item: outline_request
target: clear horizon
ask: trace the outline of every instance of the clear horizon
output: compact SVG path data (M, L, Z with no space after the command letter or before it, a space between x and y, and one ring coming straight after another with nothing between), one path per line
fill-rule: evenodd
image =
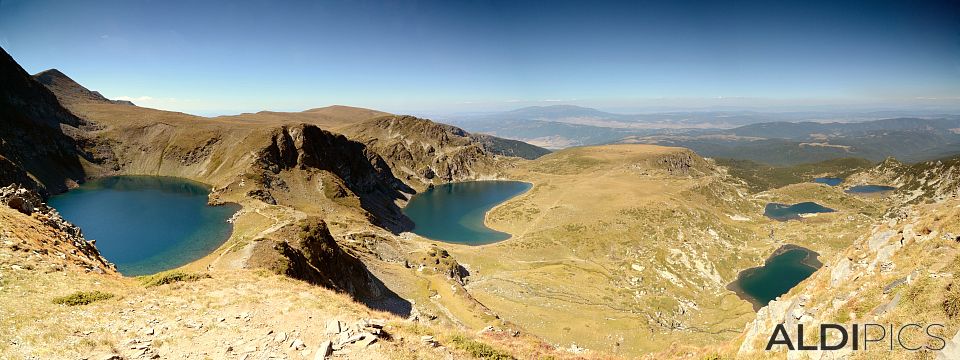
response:
M55 67L83 85L110 98L130 100L143 106L209 116L266 110L293 111L338 104L416 115L506 111L527 106L570 104L619 113L748 109L760 111L859 111L890 110L960 112L960 9L954 1L857 1L853 2L785 1L709 3L692 1L668 2L603 2L585 7L579 2L426 2L399 4L376 1L346 2L298 2L279 7L267 1L219 2L87 1L65 2L0 0L0 44L31 74Z

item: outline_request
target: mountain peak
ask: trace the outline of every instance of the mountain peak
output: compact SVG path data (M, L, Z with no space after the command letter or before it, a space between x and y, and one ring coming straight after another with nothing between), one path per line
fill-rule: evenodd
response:
M34 79L52 91L62 103L106 103L135 106L132 102L123 100L112 100L108 99L96 91L92 91L86 88L56 68L43 71L33 75Z
M617 115L591 108L573 105L563 104L558 105L536 106L525 107L507 112L509 114L529 117L553 119L559 118L580 117L614 117Z
M64 79L74 81L62 72L54 68L46 70L42 71L34 75L35 78L41 82L46 81L50 81L53 79Z

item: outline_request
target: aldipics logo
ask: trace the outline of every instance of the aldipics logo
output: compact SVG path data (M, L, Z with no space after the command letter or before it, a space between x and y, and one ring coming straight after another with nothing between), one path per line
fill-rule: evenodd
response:
M937 329L943 329L944 324L909 324L901 325L864 323L848 325L834 324L820 324L819 331L819 340L816 344L804 339L804 328L803 324L797 324L796 339L791 338L784 324L778 324L774 330L766 346L767 351L774 350L776 346L785 346L790 350L838 350L848 347L855 351L859 350L866 351L881 345L891 351L900 349L910 351L916 351L924 349L935 351L942 350L946 345L945 339L938 335Z

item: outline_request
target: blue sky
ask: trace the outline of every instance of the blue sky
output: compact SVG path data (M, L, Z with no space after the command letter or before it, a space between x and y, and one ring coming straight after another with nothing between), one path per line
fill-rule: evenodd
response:
M404 113L433 113L505 110L522 106L564 103L636 112L654 108L711 108L737 105L772 109L803 106L826 105L868 108L960 107L960 1L627 1L623 2L459 1L323 1L313 2L243 1L86 1L0 0L0 44L31 73L56 67L88 87L113 98L128 98L141 105L208 115L264 110L299 110L332 104L354 105Z

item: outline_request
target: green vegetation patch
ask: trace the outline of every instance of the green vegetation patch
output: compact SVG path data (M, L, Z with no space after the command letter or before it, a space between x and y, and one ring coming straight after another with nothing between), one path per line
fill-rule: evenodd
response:
M721 166L727 167L729 174L744 181L752 191L758 192L781 187L792 184L812 181L815 177L827 175L844 178L856 172L869 168L872 164L869 160L858 158L844 158L828 160L820 162L802 164L791 166L776 167L747 160L727 159L717 158L716 163Z
M515 359L512 355L497 349L489 345L466 337L458 334L453 336L450 340L455 348L459 349L468 353L474 357L479 359L502 360L511 360Z
M194 281L211 277L207 274L186 273L179 271L173 271L171 272L160 273L152 275L140 277L141 283L146 287L152 287L170 284L180 282L185 282Z
M86 305L98 301L109 299L114 297L114 294L98 291L91 291L87 292L79 291L66 296L54 298L52 303L70 306Z

